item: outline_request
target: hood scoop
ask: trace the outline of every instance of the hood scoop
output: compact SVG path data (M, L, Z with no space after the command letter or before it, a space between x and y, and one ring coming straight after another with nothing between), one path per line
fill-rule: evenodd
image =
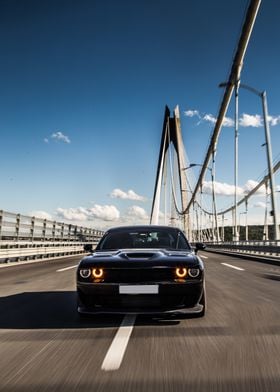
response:
M152 252L127 252L122 255L129 259L149 259L156 255L156 253Z

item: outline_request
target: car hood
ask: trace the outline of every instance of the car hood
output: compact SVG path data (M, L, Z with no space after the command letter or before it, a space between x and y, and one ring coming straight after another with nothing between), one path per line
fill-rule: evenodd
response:
M121 249L123 250L111 251L97 251L90 255L85 257L81 260L80 265L84 267L91 266L100 266L105 265L108 267L115 267L119 266L122 267L129 266L130 268L167 266L178 265L186 265L193 266L198 265L203 266L201 259L191 251L187 251L179 250L181 251L160 249Z

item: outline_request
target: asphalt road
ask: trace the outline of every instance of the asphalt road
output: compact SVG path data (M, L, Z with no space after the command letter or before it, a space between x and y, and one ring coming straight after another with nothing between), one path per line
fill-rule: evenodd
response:
M205 318L171 319L159 319L136 316L135 320L118 316L106 316L80 321L76 313L75 282L75 268L63 269L77 265L78 258L73 258L0 268L0 392L84 391L145 392L155 391L226 392L280 392L280 267L209 253L201 252L206 268L206 284L208 300L208 310ZM104 370L104 362L114 360L114 355L118 356L119 363L114 370Z

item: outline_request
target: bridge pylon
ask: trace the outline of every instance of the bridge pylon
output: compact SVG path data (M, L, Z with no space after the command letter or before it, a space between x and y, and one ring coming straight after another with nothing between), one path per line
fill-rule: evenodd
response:
M188 194L187 185L185 179L186 178L183 171L186 167L184 147L181 129L180 115L178 106L175 108L172 117L168 107L166 106L165 110L162 133L157 170L153 199L150 223L155 225L159 224L161 196L166 165L169 159L168 154L169 149L173 146L175 153L175 162L178 176L179 184L180 206L178 206L176 199L176 194L174 184L174 172L171 172L171 184L172 202L177 214L181 215L183 219L183 229L189 238L191 239L190 217L188 213L182 214L182 213L186 208L188 204ZM171 216L171 225L175 220Z

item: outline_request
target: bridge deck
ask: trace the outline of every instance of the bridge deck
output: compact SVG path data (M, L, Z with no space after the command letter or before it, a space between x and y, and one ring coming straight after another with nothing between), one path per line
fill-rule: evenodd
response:
M0 391L24 391L114 391L225 391L248 392L279 391L280 379L279 349L280 337L279 280L270 278L279 276L279 267L234 258L227 256L202 252L207 274L208 312L206 318L177 320L154 320L150 318L137 317L119 369L112 372L105 372L101 367L107 352L122 321L122 317L108 316L82 322L78 320L75 308L75 266L78 261L77 257L61 260L0 268L0 353Z

